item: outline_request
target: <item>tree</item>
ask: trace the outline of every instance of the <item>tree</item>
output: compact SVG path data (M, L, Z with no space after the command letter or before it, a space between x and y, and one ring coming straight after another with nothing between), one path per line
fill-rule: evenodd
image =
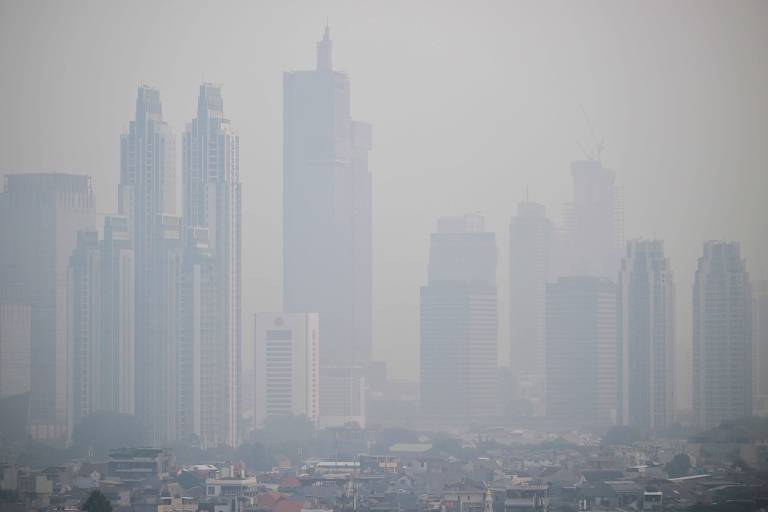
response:
M690 470L691 466L690 457L684 453L680 453L675 455L671 461L666 465L666 470L670 478L676 478L686 476Z
M96 512L112 512L112 507L110 502L100 490L96 489L88 497L81 507L81 511Z

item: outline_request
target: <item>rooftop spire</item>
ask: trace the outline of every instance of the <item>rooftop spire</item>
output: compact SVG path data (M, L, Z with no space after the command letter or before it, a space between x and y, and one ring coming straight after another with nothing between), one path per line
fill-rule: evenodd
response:
M333 69L332 62L332 42L330 38L330 30L328 25L326 24L322 41L317 43L317 71L330 71Z

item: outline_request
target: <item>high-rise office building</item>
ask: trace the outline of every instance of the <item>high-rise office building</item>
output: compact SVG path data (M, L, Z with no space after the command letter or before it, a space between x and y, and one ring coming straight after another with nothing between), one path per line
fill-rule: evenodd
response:
M327 27L323 39L317 46L317 66L315 70L287 72L284 76L284 304L286 312L319 312L323 337L321 364L331 366L364 365L371 358L371 176L368 170L368 152L371 146L371 126L351 119L350 108L350 80L346 74L332 69L332 44Z
M31 392L31 308L29 304L19 304L7 303L0 301L0 399Z
M439 220L437 232L431 235L429 261L428 284L421 288L420 366L421 410L426 416L448 421L462 422L493 415L496 410L497 362L497 304L496 271L497 256L494 233L484 231L484 219L476 214L462 217L447 217Z
M146 418L153 441L159 443L177 440L179 433L179 387L181 357L179 340L181 331L182 281L184 257L183 227L181 217L169 215L160 215L156 228L157 236L150 267L154 281L154 287L150 296L151 304L148 319L150 330L150 344L144 348L144 360L137 358L137 382L140 374L139 365L146 365L144 369Z
M133 323L134 295L133 252L128 238L126 218L107 215L104 240L100 241L96 230L83 230L78 233L77 245L69 261L68 288L69 292L68 341L70 353L69 376L69 395L70 427L75 426L87 416L97 411L107 411L134 414L134 356Z
M98 231L79 231L76 247L70 258L69 267L68 285L70 297L69 304L68 341L71 353L71 362L69 370L70 400L70 420L73 426L94 412L102 409L100 396L102 364L101 355L101 326L102 286L101 252L99 246Z
M554 283L548 283L546 291L546 327L547 415L553 419L594 425L614 424L616 415L617 353L616 286L609 279L594 277L561 277Z
M663 429L672 422L675 406L675 293L673 277L669 262L664 253L664 243L658 240L633 240L628 242L619 275L618 330L619 335L618 356L618 423L644 429Z
M545 368L544 358L545 352L545 323L544 319L546 283L550 276L550 263L554 240L554 229L543 205L527 201L519 203L517 215L511 219L509 228L510 258L509 263L510 311L510 367L518 377L526 376L536 380L543 379Z
M177 438L184 441L195 440L203 449L225 445L226 433L226 409L224 372L226 353L221 330L218 285L217 262L209 243L207 227L190 227L187 231L179 284L179 327L177 411Z
M318 425L320 410L320 369L319 365L320 349L319 315L315 313L257 313L254 319L254 364L255 382L254 419L257 427L263 424L268 417L283 415L306 416L313 424Z
M710 241L703 244L703 255L699 258L693 290L693 393L694 411L699 427L704 428L714 427L724 421L738 419L752 414L753 391L752 386L752 294L745 262L741 255L738 243L732 242Z
M753 283L753 377L753 389L756 411L763 415L768 415L768 372L764 369L768 369L768 280L761 280Z
M229 120L224 117L223 100L220 86L206 83L201 85L198 100L197 117L188 124L183 137L183 157L184 223L189 229L197 226L207 228L208 243L215 263L214 275L217 298L210 306L218 308L214 316L218 323L215 329L223 354L222 366L209 369L219 374L224 386L219 396L223 406L224 436L219 443L234 447L238 442L241 335L241 193L239 151L239 138L233 131Z
M0 271L0 282L3 286L6 301L31 305L31 375L30 414L32 436L39 439L66 440L68 433L68 363L67 330L69 301L67 283L69 259L76 244L78 230L95 228L94 198L90 177L66 174L65 173L6 175L5 190L0 196Z
M615 185L615 172L604 167L599 160L590 159L572 162L571 167L574 188L573 201L568 206L566 217L566 227L570 257L570 275L607 277L615 281L623 248L623 209L619 191Z
M137 415L150 427L155 442L174 438L176 428L168 423L168 418L175 416L168 400L172 393L164 381L175 374L175 367L167 366L173 359L167 360L168 344L177 341L170 331L177 324L171 316L177 305L172 300L175 283L172 273L160 267L176 257L168 253L167 235L178 237L177 245L181 243L181 228L169 230L167 215L175 214L175 138L162 117L162 109L159 92L148 86L138 88L135 119L129 123L128 131L121 138L121 171L118 198L119 214L127 218L134 252L135 300L135 403Z
M107 216L105 220L104 237L101 243L101 279L102 289L100 314L102 335L101 350L101 379L99 384L103 409L128 414L135 414L135 314L135 270L133 245L130 235L127 217Z

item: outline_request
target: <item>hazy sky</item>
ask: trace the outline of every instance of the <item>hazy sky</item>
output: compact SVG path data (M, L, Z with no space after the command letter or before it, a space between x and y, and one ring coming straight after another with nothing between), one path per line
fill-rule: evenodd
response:
M418 365L418 287L425 283L428 239L438 216L480 211L500 248L500 355L507 361L507 225L528 186L531 199L544 203L557 224L572 187L568 162L583 156L578 143L591 144L580 106L584 106L605 145L604 164L614 169L625 196L625 236L663 238L675 272L678 291L678 328L686 405L689 385L691 280L704 238L739 239L753 278L768 278L768 1L573 2L325 1L200 2L0 1L0 173L55 170L94 175L98 208L105 213L115 209L119 164L119 135L133 115L137 85L146 83L160 88L165 118L179 135L195 113L198 86L202 80L224 84L225 110L241 137L241 176L243 184L243 300L244 342L251 343L252 312L281 308L282 71L314 67L315 44L328 20L334 42L334 64L351 75L353 117L373 123L374 144L369 165L374 177L374 349L395 377L416 379Z

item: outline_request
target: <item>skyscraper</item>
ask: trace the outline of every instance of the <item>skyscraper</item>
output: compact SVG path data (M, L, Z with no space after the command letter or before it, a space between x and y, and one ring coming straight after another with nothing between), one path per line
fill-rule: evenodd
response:
M547 415L555 419L594 425L606 425L615 423L617 373L616 286L609 279L594 277L561 277L554 283L548 283L546 293L546 356L547 378Z
M510 255L509 268L510 304L510 365L517 376L526 375L536 380L544 378L545 334L545 299L546 283L550 275L550 263L554 232L552 223L546 216L546 211L543 205L527 201L519 203L517 215L511 219L509 230Z
M165 214L175 214L175 138L163 118L159 91L143 85L138 90L135 119L129 123L128 132L121 136L121 171L118 198L119 214L127 218L134 250L135 302L135 379L136 387L135 402L137 415L149 426L155 441L166 441L176 429L169 425L160 425L174 410L168 402L171 393L162 377L175 372L175 368L161 366L168 363L167 353L174 348L166 345L177 341L168 330L175 328L175 322L169 316L174 305L165 302L174 292L175 281L161 266L175 256L164 254L169 247L165 240L167 235L180 237L180 225L177 233L171 233L163 226Z
M209 242L207 227L192 227L187 231L179 284L179 316L178 385L176 408L178 439L188 441L194 438L203 449L224 445L226 441L225 359L227 355L221 326L218 288L221 282L218 278L218 263Z
M101 349L101 327L102 285L101 252L99 246L98 231L78 231L77 245L70 258L68 284L70 299L69 304L68 341L71 353L71 361L69 372L71 421L73 426L92 413L101 409L101 374L102 370Z
M69 261L68 287L69 291L68 341L70 353L69 376L69 401L70 421L72 428L93 412L106 411L133 414L135 381L133 325L134 294L133 253L127 231L126 218L108 215L105 220L105 238L100 242L96 230L83 230L78 233L77 245Z
M29 304L18 304L6 303L0 300L0 399L31 392L31 308Z
M756 408L764 416L768 411L768 372L764 369L768 369L768 280L760 280L753 283L753 350L754 354L753 359L753 385Z
M599 160L591 159L572 162L571 167L574 188L573 201L569 205L566 222L571 256L570 275L607 277L615 281L623 246L623 218L620 198L615 183L615 172L604 167Z
M668 260L665 256L663 242L658 240L633 240L628 242L619 277L618 330L619 334L618 357L618 422L643 429L662 429L670 424L674 415L675 361L675 296L673 276Z
M127 218L119 216L107 216L105 219L104 236L101 247L102 290L101 317L102 340L101 347L101 364L102 368L100 386L103 409L128 414L135 413L135 314L135 272L133 244L131 240Z
M346 74L332 68L332 44L327 26L323 39L317 46L317 66L315 70L287 72L284 78L284 310L291 313L318 312L323 340L321 352L321 365L346 366L366 363L371 356L371 176L368 170L368 152L371 146L371 126L351 119L350 110L350 81Z
M734 242L709 241L704 243L703 254L699 259L693 290L693 391L694 411L699 427L704 428L714 427L724 421L738 419L752 414L752 294L745 261L741 258L739 244Z
M0 270L0 283L6 290L8 302L31 305L31 380L30 413L32 436L38 439L66 440L68 433L68 364L67 331L69 297L67 283L69 259L76 244L78 230L95 228L94 199L90 177L55 173L6 175L5 190L0 196Z
M484 219L476 214L462 217L445 217L438 220L438 230L430 237L429 271L428 285L421 287L421 323L420 364L421 410L427 416L455 422L468 421L493 415L496 410L497 342L497 324L496 255L495 234L484 231Z
M315 313L260 313L255 315L254 334L255 401L254 408L255 426L261 425L268 417L282 415L304 415L317 426L319 418L320 404L319 388L320 376L319 361L320 347L319 316Z
M224 385L220 398L223 402L224 436L220 443L235 447L238 442L240 362L241 342L241 194L239 148L239 138L233 131L229 120L224 117L221 86L206 83L201 85L198 100L197 117L188 124L183 139L184 222L188 230L197 226L207 228L208 244L213 256L216 294L216 299L211 305L216 308L215 317L217 324L215 335L223 353L222 366L210 369L219 375Z

